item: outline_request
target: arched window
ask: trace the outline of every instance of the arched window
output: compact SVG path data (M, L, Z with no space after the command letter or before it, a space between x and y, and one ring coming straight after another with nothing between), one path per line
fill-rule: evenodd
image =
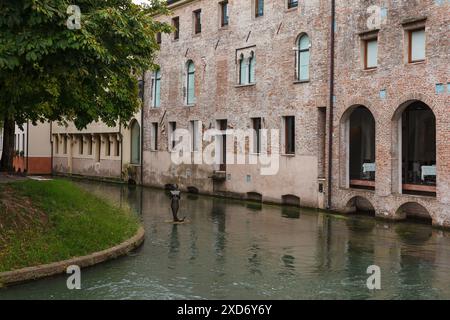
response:
M436 166L436 119L434 114L430 108L424 103L420 101L412 102L403 112L401 121L402 123L402 174L403 192L417 194L435 194L436 190L436 179L437 175Z
M256 57L253 51L250 54L249 60L248 63L248 75L249 83L255 83L255 71L256 61Z
M131 126L131 163L134 164L139 164L141 159L140 158L140 135L141 135L140 131L140 127L139 123L135 120L133 120Z
M305 81L309 80L309 74L310 52L310 41L309 36L305 34L300 36L297 43L297 79L300 81Z
M243 54L240 55L239 66L239 84L243 85L247 83L247 74L248 76L247 68L247 64L246 62Z
M365 107L359 106L350 114L349 143L349 162L350 185L351 187L371 189L375 187L374 183L376 170L375 161L375 121L371 112Z
M187 90L187 99L186 101L188 105L194 104L196 102L195 91L195 66L193 62L189 61L187 64L187 86L186 84Z
M161 87L161 71L159 70L154 73L153 82L153 107L158 108L156 107L160 107Z

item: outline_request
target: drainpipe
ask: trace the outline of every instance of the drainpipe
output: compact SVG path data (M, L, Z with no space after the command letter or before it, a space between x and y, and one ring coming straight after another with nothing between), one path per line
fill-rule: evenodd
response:
M27 176L29 173L29 133L30 135L29 126L29 120L27 121L27 125L26 140L27 138L26 147L26 168Z
M145 104L145 72L144 70L142 77L142 96L141 117L141 124L140 145L140 158L141 166L140 179L141 187L143 184L143 165L144 161L143 156L143 151L144 131L144 112L143 112Z
M120 148L120 177L119 177L122 181L123 159L123 145L122 128L122 124L120 120L119 123L119 130Z
M327 208L330 209L331 208L332 194L332 162L333 142L334 102L334 90L335 85L334 81L335 69L335 60L334 62L335 54L335 20L336 16L335 7L335 0L331 0L331 28L330 57L330 86L329 90L330 94L329 99L329 129L328 136L329 134L328 147L328 195Z
M50 157L51 163L51 168L50 172L52 176L54 175L53 166L54 157L54 153L53 134L52 126L53 122L50 122L50 137L51 155L51 159Z

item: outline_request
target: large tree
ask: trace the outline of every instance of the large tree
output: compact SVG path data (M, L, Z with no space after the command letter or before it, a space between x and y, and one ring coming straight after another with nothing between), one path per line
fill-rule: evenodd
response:
M171 31L170 25L153 20L154 15L169 13L163 0L150 0L150 5L145 7L135 4L130 0L1 0L0 5L0 113L4 126L4 142L0 170L11 171L14 145L14 126L28 121L35 123L42 121L73 121L80 130L93 121L102 121L111 126L120 121L127 122L140 107L138 96L137 74L141 74L145 70L155 69L154 59L159 47L156 38L157 32L167 33ZM67 13L70 5L78 6L81 13L80 28L75 24L76 20ZM77 13L69 8L69 12Z

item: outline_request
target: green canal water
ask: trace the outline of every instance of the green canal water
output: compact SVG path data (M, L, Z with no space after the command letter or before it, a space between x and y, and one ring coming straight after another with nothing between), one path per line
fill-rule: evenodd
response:
M170 200L163 191L97 183L79 183L84 187L123 206L131 206L141 217L146 230L146 240L143 246L128 256L94 267L82 270L82 290L67 290L65 275L37 281L0 290L0 299L252 299L450 299L450 233L433 229L427 225L412 223L387 223L363 215L344 216L332 215L307 209L285 208L199 196L182 195L180 216L187 216L191 223L176 226L165 222L170 218ZM370 291L366 285L367 269L371 264L381 267L381 290Z

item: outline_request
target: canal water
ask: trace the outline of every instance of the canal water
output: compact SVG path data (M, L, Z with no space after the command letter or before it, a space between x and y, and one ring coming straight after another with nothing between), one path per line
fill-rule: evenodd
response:
M126 186L82 182L83 187L122 206L130 206L140 215L146 230L146 240L143 246L128 256L94 267L82 270L82 290L67 290L65 275L0 290L0 299L250 299L450 299L450 233L433 229L428 225L413 223L387 223L363 215L341 216L306 209L286 208L208 197L183 194L179 216L186 216L190 222L183 225L173 225L166 222L170 217L170 200L164 191L151 189L130 189ZM381 270L381 290L369 290L366 285L367 267L377 265Z

